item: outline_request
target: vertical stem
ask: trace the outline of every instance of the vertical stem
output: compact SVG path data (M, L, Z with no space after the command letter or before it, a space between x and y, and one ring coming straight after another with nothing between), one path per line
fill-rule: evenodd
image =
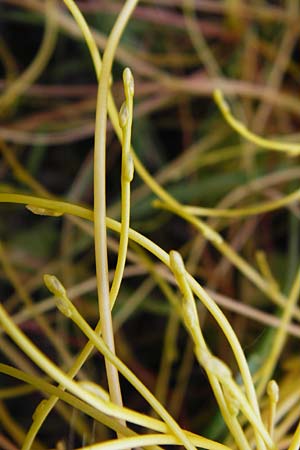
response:
M102 326L102 335L105 343L114 354L115 350L110 306L107 253L106 216L106 142L107 108L108 96L112 65L116 49L123 31L130 16L134 9L138 0L127 0L117 19L108 39L106 48L103 57L103 64L99 79L99 86L97 100L95 134L94 161L94 205L95 249L96 268L99 309ZM117 370L109 361L105 360L109 389L112 401L120 406L122 402L118 374Z

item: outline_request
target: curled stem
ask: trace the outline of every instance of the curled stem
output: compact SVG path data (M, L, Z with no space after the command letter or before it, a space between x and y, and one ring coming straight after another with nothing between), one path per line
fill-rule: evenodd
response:
M300 154L300 145L292 143L286 142L282 142L263 138L255 134L248 130L244 124L238 120L232 115L228 104L225 100L222 91L219 89L215 89L213 95L216 102L224 118L231 127L239 134L249 141L264 149L282 152L286 152L290 156L296 156Z
M45 275L44 279L47 286L56 297L57 301L57 306L61 312L73 321L89 339L97 349L124 376L147 401L163 420L176 437L180 440L187 450L195 450L195 448L176 422L154 396L143 384L114 353L112 353L102 338L96 334L94 330L90 327L78 311L72 302L70 301L64 288L55 276Z

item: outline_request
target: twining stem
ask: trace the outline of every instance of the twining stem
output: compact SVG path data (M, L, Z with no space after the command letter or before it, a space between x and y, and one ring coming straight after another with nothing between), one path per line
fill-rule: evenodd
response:
M199 218L192 215L181 207L183 206L173 198L169 199L170 196L158 185L156 186L155 179L150 179L150 175L148 175L149 181L157 194L164 201L164 208L173 212L195 226L210 243L222 254L236 267L259 289L276 304L284 308L285 308L287 298L279 291L274 290L273 285L270 285L269 280L263 277L227 243L223 239L220 234L213 229L206 223ZM293 314L298 320L300 317L300 311L298 307L294 307ZM138 169L136 162L134 166Z
M131 153L131 134L133 115L134 80L131 72L129 68L126 68L123 73L123 78L125 97L125 102L122 104L119 115L119 122L123 132L122 147L121 189L121 228L119 248L116 268L110 292L110 305L112 309L116 300L122 280L126 259L128 243L128 232L130 220L130 186L134 173L134 165Z
M300 189L298 188L293 192L279 199L274 200L241 208L231 209L207 208L203 207L183 205L185 211L196 216L216 217L229 218L241 218L265 213L276 210L280 208L286 207L293 203L299 201L300 197ZM162 207L165 205L159 201L155 201L154 204L156 206Z
M228 104L224 98L222 91L219 89L214 89L214 98L224 118L233 129L242 136L249 141L264 149L275 151L285 152L291 156L296 156L300 154L300 144L294 143L284 142L273 140L263 138L253 133L245 127L243 123L238 120L232 115Z
M112 63L119 40L131 13L138 1L130 1L126 2L117 20L109 38L104 56L104 70L102 70L101 60L98 49L89 27L77 6L73 0L63 0L79 26L88 46L96 72L99 83L99 89L96 112L94 177L95 183L95 203L94 207L95 215L95 244L96 266L100 315L102 319L103 326L98 323L97 332L101 332L113 351L114 345L109 301L109 291L107 275L107 256L105 219L106 215L105 192L105 157L107 101ZM32 424L23 446L24 450L29 448L43 422L57 401L58 397L52 396L44 407L43 412ZM121 405L122 403L117 371L108 363L108 379L109 387L112 398ZM69 377L74 377L92 350L93 345L88 343L78 357L69 372ZM115 109L115 125L119 138L122 133L117 120L117 114ZM107 103L112 104L111 94ZM115 297L118 289L114 289ZM127 134L130 140L130 134L127 130Z
M289 450L299 450L300 446L300 420L298 424L298 425L294 434L290 445L288 449Z
M61 400L74 407L115 431L121 433L125 436L131 436L135 434L132 430L120 424L118 420L110 417L97 410L75 396L69 393L64 391L59 387L53 385L46 381L42 378L22 371L13 367L0 363L0 372L14 378L21 380L25 383L27 383L24 387L34 390L38 390L49 395L56 396ZM46 401L43 399L42 407L46 406Z
M153 418L148 417L140 413L127 408L118 406L110 401L104 400L100 397L93 394L87 390L81 387L80 383L74 381L59 368L38 349L27 337L13 322L0 303L0 324L6 332L12 339L24 352L33 361L46 373L52 378L63 385L74 395L98 410L109 416L129 420L142 426L151 428L157 431L165 431L165 425L161 422ZM110 355L114 355L105 347Z
M82 400L86 402L91 406L110 416L125 420L129 420L133 423L158 431L163 431L170 430L178 438L178 442L182 443L187 450L195 450L194 446L184 432L158 401L142 383L109 349L104 342L89 326L78 312L74 305L69 300L63 287L55 277L47 275L44 278L48 288L56 292L57 305L62 313L76 322L76 323L105 357L120 370L120 371L134 386L143 396L144 394L151 405L163 419L166 423L166 425L160 421L124 407L121 407L108 400L104 400L100 397L93 394L81 387L80 383L75 382L43 354L25 335L13 322L1 304L0 307L0 324L6 332L23 351L43 370L51 377L63 385L72 393Z
M184 446L188 450L196 450L189 439L185 435L183 431L180 427L156 398L123 362L114 354L108 348L101 337L97 335L87 323L70 300L67 295L66 291L61 283L55 276L45 275L44 279L48 288L55 296L57 301L56 304L60 311L73 321L96 347L98 351L112 363L119 371L149 403L157 413L165 422L168 427Z
M149 448L149 446L166 445L178 445L178 440L173 435L169 434L149 434L145 435L141 435L134 437L128 437L116 440L108 441L104 443L91 445L92 446L85 447L81 450L122 450L130 448ZM231 450L226 446L224 445L199 436L197 439L196 445L203 449L212 450Z
M106 221L106 141L107 115L107 104L111 73L114 55L123 31L131 14L136 6L137 0L127 0L119 15L109 36L103 58L103 62L100 74L97 100L96 113L94 157L94 218L95 240L95 252L97 284L100 318L101 316L101 329L104 341L112 352L115 353L110 303L108 275L107 248ZM119 381L118 372L114 366L105 360L109 389L112 401L119 405L122 405L122 400Z
M95 41L93 37L90 29L83 16L81 12L74 1L75 0L63 0L65 4L70 11L79 27L83 35L91 56L96 72L97 79L99 80L102 65L100 55Z
M297 272L293 283L292 288L285 306L279 328L278 328L272 341L272 347L266 360L261 370L261 376L257 388L257 392L258 398L262 396L265 390L267 384L270 379L280 356L287 337L287 326L291 320L294 308L299 298L300 288L300 267Z
M237 411L234 415L230 412L223 392L219 380L206 364L204 365L200 357L201 353L209 353L207 345L200 326L194 297L190 286L186 277L186 272L183 261L180 254L175 251L171 251L169 255L170 259L170 267L174 275L175 279L182 294L182 314L187 331L190 335L194 344L194 353L199 362L206 372L208 379L224 420L237 445L240 450L250 450L250 447L242 429L237 419Z
M254 389L253 383L245 357L239 342L228 321L216 304L210 298L206 292L196 281L192 276L187 273L186 277L193 291L213 316L223 331L234 353L244 381L247 394L249 401L255 412L259 415L257 400ZM0 202L3 201L15 203L23 203L67 213L75 215L89 220L93 220L94 212L86 208L68 203L28 196L11 194L0 194ZM170 265L169 257L165 251L144 236L132 229L129 229L129 238L145 248L153 254L169 267ZM116 221L106 217L106 225L113 230L120 233L120 224Z

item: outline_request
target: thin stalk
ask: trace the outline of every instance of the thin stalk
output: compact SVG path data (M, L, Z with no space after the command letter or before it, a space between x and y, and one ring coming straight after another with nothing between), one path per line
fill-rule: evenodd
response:
M184 206L185 211L196 216L216 217L229 218L241 218L249 216L261 214L276 210L280 208L288 206L300 200L300 189L298 189L293 192L279 199L254 205L248 206L244 208L229 209L207 208L200 207L194 206ZM161 202L155 202L155 206L162 206Z
M28 309L30 311L34 304L33 300L28 293L26 289L19 278L18 274L12 265L9 259L3 243L0 240L0 263L7 278L11 283L20 299ZM49 340L62 359L66 363L69 365L72 363L72 358L65 346L62 346L59 338L53 330L43 315L37 315L35 319L37 323L41 328L42 331Z
M244 353L238 340L228 321L222 312L213 300L209 296L205 290L201 287L191 275L187 274L188 279L193 291L213 316L226 336L231 347L235 355L245 386L248 398L258 413L258 406L254 386ZM34 197L12 194L0 194L0 201L19 203L32 204L36 206L76 215L93 221L93 212L86 208L68 203ZM129 229L129 238L146 248L165 264L169 267L170 265L169 257L165 251L144 236L132 229ZM106 225L117 232L120 232L120 224L112 219L106 218ZM220 243L218 240L218 245L225 245L220 236ZM230 251L230 247L226 246L226 250ZM171 198L173 203L176 201ZM234 254L236 258L239 256Z
M161 356L160 365L155 388L155 396L163 405L167 405L167 398L171 375L172 367L177 355L177 341L180 321L176 312L173 308L170 312L165 332L163 347L163 350Z
M6 430L6 431L19 446L21 445L23 441L25 436L25 432L23 428L17 423L11 415L6 407L4 402L0 400L0 419L1 427ZM37 442L36 445L36 450L45 450L45 448L41 443Z
M198 25L196 16L195 11L195 0L183 0L183 12L186 26L189 37L193 45L197 55L200 61L204 66L207 72L210 77L218 77L220 74L220 68L217 61L206 40Z
M274 290L272 284L270 287L270 282L263 277L227 243L223 239L221 235L200 219L190 214L182 208L178 202L172 199L172 203L168 200L169 194L165 195L164 192L160 193L161 187L157 192L162 199L161 194L162 194L166 203L165 208L175 213L195 226L207 240L225 256L236 267L260 290L271 300L277 305L284 308L286 303L286 297L281 292ZM298 307L293 310L294 315L298 320L300 317L300 311ZM152 178L151 182L154 188L155 181Z
M99 310L101 321L101 329L104 341L112 352L115 353L110 303L108 275L106 219L106 139L107 117L107 107L109 87L113 61L116 49L128 20L134 9L138 0L127 0L120 13L109 36L103 58L103 65L100 73L96 112L94 155L94 216L96 269ZM110 394L113 402L122 406L122 399L119 381L118 373L113 365L106 361L106 369Z
M27 383L26 387L28 388L40 390L42 393L46 393L53 396L57 396L61 400L86 414L115 431L121 433L125 436L130 436L136 433L120 424L119 421L104 414L80 400L75 396L62 390L58 387L54 386L40 377L35 375L29 374L10 366L0 363L0 372Z
M157 413L165 422L168 427L184 446L188 450L196 450L195 448L175 420L171 417L167 411L156 398L123 362L113 353L110 350L102 338L96 334L94 330L90 327L67 296L66 290L55 276L47 275L43 277L48 288L55 296L57 301L56 304L60 311L74 322L95 346L99 352L113 364L120 372L148 402Z
M123 132L122 147L121 189L121 229L117 263L115 273L110 291L110 304L112 309L116 300L119 291L123 276L127 253L128 241L128 233L130 218L130 186L134 173L134 165L131 153L131 132L133 116L133 106L134 84L133 77L129 68L126 68L123 73L123 77L125 96L126 99L121 108L119 115L119 122Z
M284 309L280 325L272 341L272 347L268 356L261 370L262 374L257 387L257 394L260 398L263 394L267 384L270 379L280 356L287 337L287 324L291 321L294 308L299 298L300 288L300 268L299 268L295 277L292 288Z
M224 118L233 129L239 134L249 141L264 149L275 151L284 152L291 156L295 156L299 155L300 151L300 144L296 144L287 142L282 142L263 138L255 134L246 128L245 125L234 117L231 112L228 104L225 100L222 91L219 89L215 89L213 95L216 102Z
M246 390L250 403L254 409L255 413L259 414L256 397L251 377L247 363L239 342L228 321L215 303L210 298L207 294L191 275L187 274L187 279L192 289L216 320L223 331L234 353L241 372L242 377L244 381ZM32 203L36 206L59 211L60 212L66 212L80 216L93 221L93 212L85 208L70 204L52 200L34 198L29 196L25 196L10 194L0 194L0 200L13 202ZM148 239L134 230L129 229L129 238L133 240L147 249L169 267L170 265L169 257L163 250ZM120 224L112 219L107 218L107 226L120 233Z
M288 450L299 450L300 446L300 422L299 422L289 447L288 446Z
M6 312L2 305L0 305L0 324L6 332L12 339L29 357L39 367L53 379L67 388L74 395L99 411L116 418L130 421L133 423L158 431L164 431L165 427L163 423L153 418L148 417L142 414L124 407L120 407L109 400L104 400L100 397L93 394L89 391L81 387L80 383L74 381L61 370L40 351L14 323ZM112 355L112 359L116 358L103 343L107 354ZM95 337L100 338L93 332ZM194 450L193 446L189 447Z
M182 313L186 330L190 335L194 343L195 349L195 355L198 361L205 371L225 422L237 445L240 450L246 449L250 450L250 447L242 429L239 424L237 419L238 409L234 412L227 402L223 391L221 387L221 383L217 376L210 367L210 365L202 358L202 354L210 354L200 326L194 297L186 276L186 272L183 261L180 254L175 251L170 251L170 266L182 295ZM234 396L231 397L232 404L234 404Z
M191 376L193 365L194 359L193 342L189 339L185 346L184 353L180 366L177 372L176 384L169 402L169 410L172 415L175 419L179 417L184 397L187 390L188 383Z
M100 444L96 444L89 446L82 447L80 450L124 450L130 448L149 447L155 445L178 445L178 440L173 435L169 434L150 434L146 435L140 435L136 437L132 437L109 441ZM210 440L199 436L200 437L195 437L195 445L208 450L231 450L227 446Z

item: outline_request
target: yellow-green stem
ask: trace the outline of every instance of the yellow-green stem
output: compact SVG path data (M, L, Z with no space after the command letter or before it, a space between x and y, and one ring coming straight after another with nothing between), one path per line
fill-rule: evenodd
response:
M114 341L111 314L110 306L107 253L106 216L106 147L107 107L109 87L112 67L115 52L123 31L131 14L136 6L137 0L127 0L120 13L109 36L103 58L103 62L99 80L99 84L96 111L94 158L94 217L95 239L95 249L96 269L99 310L102 324L101 329L104 341L113 353L114 351ZM106 367L109 389L112 400L117 404L121 405L122 401L118 373L112 364L106 361Z

